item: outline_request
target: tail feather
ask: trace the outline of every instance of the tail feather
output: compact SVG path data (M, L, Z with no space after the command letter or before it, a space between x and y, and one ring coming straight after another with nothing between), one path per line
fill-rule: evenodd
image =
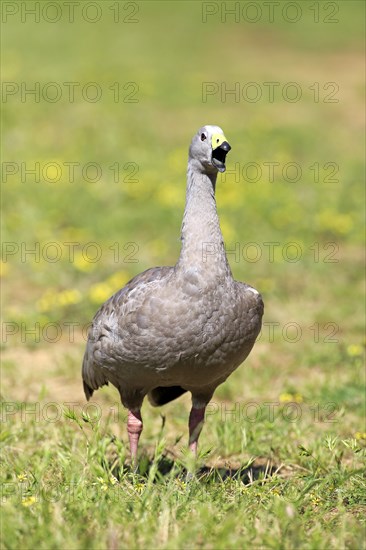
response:
M84 380L83 381L83 387L86 399L87 399L88 402L89 400L92 396L94 392L94 390L88 386Z
M87 400L91 398L95 390L105 385L108 385L108 382L100 368L96 367L91 359L90 360L91 355L87 345L87 348L83 359L82 370L82 376L84 392Z
M187 391L180 386L172 386L170 387L157 387L152 390L148 393L148 397L150 402L153 406L160 406L165 404L177 398L183 394Z

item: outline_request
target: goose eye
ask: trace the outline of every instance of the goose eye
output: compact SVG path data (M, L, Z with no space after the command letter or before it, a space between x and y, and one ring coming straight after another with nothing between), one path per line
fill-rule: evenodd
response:
M207 138L207 137L203 132L200 137L201 139L201 141L205 141Z

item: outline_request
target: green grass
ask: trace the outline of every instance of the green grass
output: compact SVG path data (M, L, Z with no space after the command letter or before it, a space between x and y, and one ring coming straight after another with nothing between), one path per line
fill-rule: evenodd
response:
M12 416L11 428L4 433L3 440L8 449L3 465L3 544L5 548L83 548L152 547L171 548L194 547L237 548L247 544L267 548L362 548L364 543L364 509L365 503L364 470L362 466L362 441L340 436L341 414L337 415L334 423L314 422L314 412L302 407L301 421L289 423L283 407L277 408L275 420L252 423L239 414L237 423L219 414L208 415L204 462L210 463L197 477L187 481L185 467L188 460L182 453L183 441L176 448L179 456L166 452L167 441L160 437L156 426L142 437L145 454L141 457L140 474L133 474L126 465L126 448L114 434L116 429L113 422L98 422L84 414L72 413L65 407L65 417L55 423L41 421L42 415L55 416L61 412L61 405L53 410L44 404L35 415L28 412L27 421L20 421L25 410L20 403L18 413ZM213 443L211 451L207 449L207 438ZM223 458L215 463L213 456L218 454ZM237 466L227 466L233 459Z
M106 0L101 21L90 25L76 16L74 23L21 22L18 16L3 24L2 55L3 81L16 83L97 82L104 94L97 103L86 102L77 91L75 102L21 101L17 94L3 103L2 161L16 163L19 173L2 179L2 237L10 254L1 261L3 295L2 380L3 415L1 480L2 494L2 548L107 548L194 548L365 549L365 445L363 270L364 189L363 78L364 3L339 1L338 24L314 23L310 3L303 3L303 18L293 25L277 17L274 23L220 22L220 16L201 23L201 2L139 2L138 24L112 23ZM187 481L186 471L194 468L186 451L189 395L158 410L144 403L139 472L130 472L124 411L113 388L102 389L87 406L82 393L80 370L85 341L82 330L105 299L138 272L154 265L174 265L180 250L179 233L184 204L187 147L192 135L202 123L221 124L232 146L227 165L236 172L218 178L217 203L230 262L235 278L249 282L262 292L265 303L264 329L248 361L216 392L201 436L197 475ZM202 82L214 82L231 88L238 81L241 91L246 82L280 82L274 103L264 95L257 103L213 96L202 102ZM20 181L21 163L31 168L35 162L61 165L61 179L51 182L53 172L35 182L31 175ZM111 84L136 82L138 103L114 102ZM285 102L280 92L289 81L300 85L303 97L296 103ZM103 169L99 182L85 181L81 168L91 161ZM291 161L301 167L302 174L297 182L286 181L281 171ZM336 82L338 103L324 103L325 83ZM262 170L257 182L246 168L252 162ZM72 183L64 162L78 162ZM273 181L268 181L268 162L277 162ZM88 243L94 243L101 255L94 263ZM320 101L315 103L312 86L319 81ZM119 162L119 182L110 166ZM66 243L74 243L72 257Z

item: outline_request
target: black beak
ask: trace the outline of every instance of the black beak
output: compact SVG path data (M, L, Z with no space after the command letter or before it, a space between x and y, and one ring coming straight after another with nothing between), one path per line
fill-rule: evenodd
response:
M215 167L221 172L225 172L226 168L225 163L227 153L231 150L231 147L227 141L225 141L220 144L220 146L213 150L212 155L212 162Z
M227 153L231 150L231 147L227 141L225 141L220 145L219 149L220 148L223 150Z

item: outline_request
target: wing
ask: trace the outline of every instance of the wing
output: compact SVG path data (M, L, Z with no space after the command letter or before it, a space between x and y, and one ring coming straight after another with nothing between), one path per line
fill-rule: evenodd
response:
M238 297L237 302L241 319L241 325L240 329L243 336L249 340L256 339L260 331L262 322L262 318L264 311L264 306L261 294L256 289L245 283L236 281L236 286L238 293Z
M139 309L145 300L147 295L151 292L167 278L174 271L174 267L155 267L147 270L134 277L126 285L103 304L94 317L89 333L87 344L82 367L82 375L85 395L88 400L96 389L104 385L108 385L108 381L102 368L100 358L102 346L104 356L109 343L117 343L120 337L119 324L123 318ZM113 353L110 353L110 359L113 360Z

